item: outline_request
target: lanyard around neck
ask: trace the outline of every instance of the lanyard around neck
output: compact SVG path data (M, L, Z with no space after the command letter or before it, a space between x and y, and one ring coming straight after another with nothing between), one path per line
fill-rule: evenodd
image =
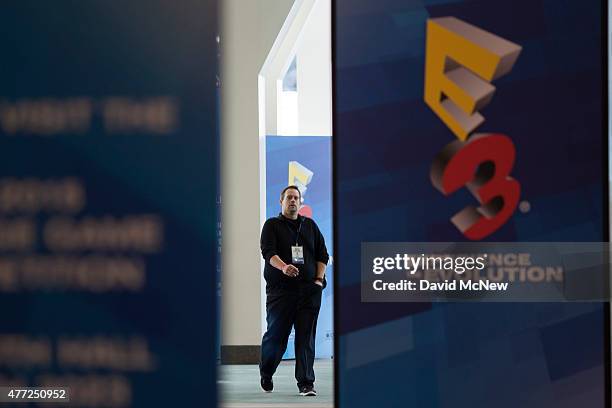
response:
M301 229L303 222L303 218L302 218L299 223L299 225L296 233L295 234L295 246L298 246L298 240ZM289 225L287 225L287 226L292 234L293 232L293 231ZM289 224L291 222L289 221L285 221Z

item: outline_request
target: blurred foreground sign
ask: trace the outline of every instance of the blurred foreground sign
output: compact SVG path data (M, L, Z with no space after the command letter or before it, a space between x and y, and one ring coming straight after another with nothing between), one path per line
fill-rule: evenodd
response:
M126 2L14 1L4 5L0 18L0 48L3 54L0 69L0 343L0 386L70 388L70 406L111 407L191 406L215 400L216 285L216 205L218 160L216 127L217 9L216 0L171 2L134 0Z

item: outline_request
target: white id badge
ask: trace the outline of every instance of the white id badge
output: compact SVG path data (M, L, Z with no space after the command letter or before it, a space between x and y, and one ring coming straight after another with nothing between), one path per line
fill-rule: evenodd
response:
M292 246L292 263L297 264L304 264L303 250L303 246Z

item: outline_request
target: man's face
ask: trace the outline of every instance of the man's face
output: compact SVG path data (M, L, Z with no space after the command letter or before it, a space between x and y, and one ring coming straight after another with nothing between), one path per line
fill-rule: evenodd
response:
M281 199L280 204L281 202L282 214L292 218L296 216L298 212L300 203L300 194L298 190L294 189L289 189L285 191L284 195Z

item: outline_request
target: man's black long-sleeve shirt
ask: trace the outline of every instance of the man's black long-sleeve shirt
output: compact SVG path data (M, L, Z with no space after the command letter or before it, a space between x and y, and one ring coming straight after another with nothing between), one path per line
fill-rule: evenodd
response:
M266 280L268 289L277 287L290 288L297 288L300 282L312 282L316 275L318 261L327 264L329 257L325 244L324 238L315 222L311 219L300 215L295 221L280 214L278 216L267 220L262 228L261 239L261 247L262 255L265 260L264 276ZM270 264L270 258L277 254L286 264L291 264L292 258L291 246L296 245L296 237L298 246L303 246L304 264L293 264L300 270L297 278L288 277L280 270Z

